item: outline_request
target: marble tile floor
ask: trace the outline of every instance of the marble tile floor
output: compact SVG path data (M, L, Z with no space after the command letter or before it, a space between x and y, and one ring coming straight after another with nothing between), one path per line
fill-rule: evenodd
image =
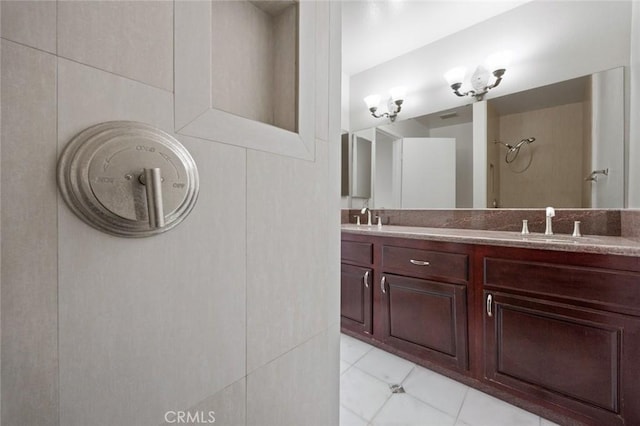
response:
M486 394L349 336L342 334L341 339L340 386L340 426L521 426L552 426L556 424ZM391 385L401 385L405 392L396 393L392 392Z

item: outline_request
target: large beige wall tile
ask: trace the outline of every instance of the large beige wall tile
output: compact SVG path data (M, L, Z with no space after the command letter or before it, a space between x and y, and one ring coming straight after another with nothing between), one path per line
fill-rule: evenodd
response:
M327 142L316 141L316 162L303 161L256 151L248 151L247 168L247 318L248 372L253 370L327 327L327 294L332 283L327 281L328 246L331 242L327 237L327 215L332 214L327 207L328 177Z
M194 406L187 409L180 409L189 413L194 416L199 414L204 421L200 420L200 424L210 420L210 412L214 412L211 416L216 420L209 423L232 426L244 426L246 423L246 379L243 378ZM177 416L172 413L168 413L166 420L161 426L175 425Z
M506 143L514 143L526 137L535 137L536 141L521 151L516 160L509 164L504 161L505 148L500 147L499 177L500 205L504 207L544 207L549 206L582 208L582 187L584 183L583 164L583 103L574 103L503 116L499 117L499 138ZM529 158L532 163L526 168Z
M2 275L1 316L2 336L2 425L57 425L58 384L57 379L57 226L55 173L56 151L56 58L46 53L2 40L2 148L1 179L2 207Z
M271 16L248 1L213 1L211 9L212 13L211 49L212 107L257 121L270 124L274 122L273 112L274 40Z
M180 138L193 156L199 168L201 190L197 204L188 218L172 231L151 238L131 239L113 237L93 229L79 219L61 202L59 208L59 242L60 422L67 425L161 424L167 410L184 410L245 376L245 165L245 149L193 139ZM171 95L164 91L61 59L59 92L60 108L60 147L64 146L71 135L91 124L118 119L143 121L170 130L173 121Z
M173 91L173 2L169 1L60 1L58 8L58 54L63 57L118 74L163 89Z
M297 67L298 63L297 42L297 7L288 7L272 18L273 26L273 39L274 70L273 74L274 80L271 88L273 99L273 122L276 126L293 132L297 131L297 78L298 72Z
M3 38L32 47L52 53L56 52L56 1L27 1L23 0L13 1L0 1L1 15L1 34Z
M334 338L328 332L324 331L270 363L260 368L247 376L247 426L275 426L292 425L321 426L336 425L335 420L337 407L332 401L339 390L331 386L336 380L327 372L334 371L338 375L338 362L327 356L329 348L335 349Z
M140 121L160 128L170 133L173 129L172 94L165 91L156 89L152 87L65 59L59 59L59 126L58 133L62 148L70 138L87 127L100 122L114 120L127 120Z

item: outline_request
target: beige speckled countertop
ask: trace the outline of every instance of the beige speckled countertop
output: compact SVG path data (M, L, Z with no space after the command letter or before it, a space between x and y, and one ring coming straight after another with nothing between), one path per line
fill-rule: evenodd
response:
M563 251L634 256L640 256L640 240L611 236L602 236L588 235L581 237L574 237L564 234L545 235L540 233L532 233L525 236L518 232L439 228L418 227L387 225L382 227L350 224L342 224L342 231L355 234L385 236L440 241L526 248Z

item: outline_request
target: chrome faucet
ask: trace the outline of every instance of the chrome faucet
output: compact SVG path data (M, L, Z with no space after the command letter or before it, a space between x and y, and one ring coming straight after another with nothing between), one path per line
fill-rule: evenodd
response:
M555 211L553 207L547 207L546 210L546 222L545 235L553 235L552 224L552 219L555 215Z
M372 215L371 211L368 207L364 207L361 211L361 214L367 213L368 215L367 227L368 226L372 226Z

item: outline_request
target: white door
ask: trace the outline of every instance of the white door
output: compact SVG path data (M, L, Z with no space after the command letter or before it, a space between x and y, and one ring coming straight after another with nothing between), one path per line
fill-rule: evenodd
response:
M403 138L402 143L402 208L455 208L456 194L456 138Z

